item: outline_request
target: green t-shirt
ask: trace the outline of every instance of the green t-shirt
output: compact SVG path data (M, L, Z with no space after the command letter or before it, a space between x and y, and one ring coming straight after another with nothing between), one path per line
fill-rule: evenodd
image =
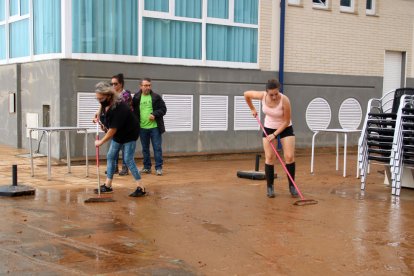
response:
M157 126L157 124L155 120L151 121L150 119L149 121L149 117L153 111L152 104L152 98L150 94L146 95L142 94L141 96L140 103L140 127L144 129L149 129L158 127Z

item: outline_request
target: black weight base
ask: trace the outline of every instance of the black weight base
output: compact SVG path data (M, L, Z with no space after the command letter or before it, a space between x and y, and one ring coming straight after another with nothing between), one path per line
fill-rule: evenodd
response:
M0 196L6 196L13 197L29 195L34 195L35 193L35 189L29 186L21 185L10 185L8 186L0 186Z
M254 180L265 180L266 178L265 173L262 171L237 171L237 177L242 178L244 178ZM274 177L275 178L277 178L277 174L275 172Z

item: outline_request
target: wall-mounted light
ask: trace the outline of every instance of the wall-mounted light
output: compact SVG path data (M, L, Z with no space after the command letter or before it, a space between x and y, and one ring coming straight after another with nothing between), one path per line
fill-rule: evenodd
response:
M12 92L9 92L9 113L16 113L16 93Z

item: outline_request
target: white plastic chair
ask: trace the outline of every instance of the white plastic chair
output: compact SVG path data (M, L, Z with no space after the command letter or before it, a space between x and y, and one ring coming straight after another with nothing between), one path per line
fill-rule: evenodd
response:
M357 129L361 123L362 117L362 110L360 104L356 99L352 98L345 99L341 104L338 115L339 121L341 128L331 129L328 128L331 120L331 109L329 104L324 98L314 98L309 104L306 111L306 118L307 124L311 131L314 132L312 139L311 173L314 173L314 148L316 135L321 132L327 132L336 133L336 170L339 170L339 134L344 134L344 153L343 176L346 177L347 140L348 133L354 133L362 131ZM358 171L358 163L357 165L357 173Z

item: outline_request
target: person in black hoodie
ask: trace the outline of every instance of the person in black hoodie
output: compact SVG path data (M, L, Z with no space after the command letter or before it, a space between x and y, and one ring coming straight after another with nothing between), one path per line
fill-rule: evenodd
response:
M163 174L162 135L165 131L165 127L163 117L166 114L167 110L165 103L161 96L151 90L151 78L143 78L140 83L140 90L133 96L133 109L139 121L140 137L142 147L143 161L143 168L140 172L150 174L152 165L150 154L150 142L152 145L154 154L156 175L160 176Z

